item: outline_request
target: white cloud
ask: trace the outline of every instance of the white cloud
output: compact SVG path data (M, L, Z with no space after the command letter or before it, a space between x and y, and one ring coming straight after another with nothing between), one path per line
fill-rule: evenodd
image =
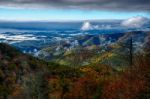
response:
M126 27L135 28L139 28L145 25L149 22L150 22L148 18L139 16L135 17L133 17L123 21L121 24L122 26Z
M33 36L35 35L27 35L29 34L25 35L14 35L4 34L0 34L0 39L3 39L8 42L13 43L24 41L33 40L39 40L35 37Z
M111 29L113 27L110 25L102 25L104 24L100 25L93 25L89 22L87 21L85 22L84 22L81 28L81 30L86 30L84 31L89 30L91 30L96 29L94 30L105 29Z
M102 26L98 28L105 29L111 29L113 27L110 25L100 25Z
M93 28L91 24L89 24L91 23L87 21L85 22L84 22L81 28L81 30L92 30Z

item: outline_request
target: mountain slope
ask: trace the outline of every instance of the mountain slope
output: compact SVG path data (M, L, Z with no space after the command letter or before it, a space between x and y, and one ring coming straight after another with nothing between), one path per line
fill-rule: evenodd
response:
M6 44L0 43L0 96L4 98L11 94L13 94L17 91L14 90L21 90L21 87L23 83L23 80L26 76L31 74L34 75L39 71L44 71L42 70L46 69L46 63L38 59L36 59L28 55L23 54L19 51L15 49L16 48L10 46Z
M150 97L150 86L149 82L150 78L149 76L150 72L149 65L150 65L149 58L141 55L136 57L136 62L131 68L129 67L123 71L118 71L110 66L101 64L97 62L95 63L84 66L75 66L73 67L69 66L65 66L54 63L49 62L45 62L38 59L25 54L23 54L14 48L8 45L0 43L0 99L8 99L6 98L13 99L53 99L51 98L60 99L94 99L92 98L101 99L117 99L118 97L121 99L127 99L125 98L131 99L135 98L136 99L140 99L141 97L148 98ZM109 55L105 54L102 58ZM102 59L97 59L100 60Z

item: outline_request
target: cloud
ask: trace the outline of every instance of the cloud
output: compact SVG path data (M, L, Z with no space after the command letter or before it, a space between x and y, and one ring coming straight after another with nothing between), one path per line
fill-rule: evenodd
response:
M123 21L121 24L122 26L126 27L135 28L139 28L149 23L150 21L149 19L145 17L137 16L138 17L133 17Z
M82 31L87 30L92 30L93 28L93 26L89 23L91 22L86 21L88 22L84 22L81 28L81 30L84 30Z
M25 8L23 7L28 8L61 8L68 9L66 8L77 9L87 9L106 10L127 11L145 11L150 12L150 0L0 0L0 7L6 7Z
M112 29L112 26L110 25L103 25L105 24L99 25L93 25L89 22L88 21L84 22L81 28L81 30L85 31L88 30L94 30L107 29Z
M27 35L14 35L4 34L0 34L0 39L4 40L4 42L15 43L24 41L37 40L38 40L37 37L36 37L33 35L25 34Z

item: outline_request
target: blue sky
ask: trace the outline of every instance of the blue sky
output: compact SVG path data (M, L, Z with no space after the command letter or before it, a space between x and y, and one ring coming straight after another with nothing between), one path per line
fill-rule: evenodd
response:
M117 11L113 11L95 10L83 10L77 9L73 10L65 9L33 9L11 8L0 8L0 20L4 20L19 21L63 21L80 20L84 20L107 19L126 19L135 16L142 16L150 18L150 14L149 14L145 12L127 12L121 11L123 12Z

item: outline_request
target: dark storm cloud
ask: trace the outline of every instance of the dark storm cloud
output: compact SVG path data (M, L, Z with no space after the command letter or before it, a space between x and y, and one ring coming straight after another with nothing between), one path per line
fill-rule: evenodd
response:
M0 0L0 6L3 7L10 7L27 8L60 8L69 9L67 8L74 9L89 9L104 10L121 11L143 11L150 12L150 0Z

